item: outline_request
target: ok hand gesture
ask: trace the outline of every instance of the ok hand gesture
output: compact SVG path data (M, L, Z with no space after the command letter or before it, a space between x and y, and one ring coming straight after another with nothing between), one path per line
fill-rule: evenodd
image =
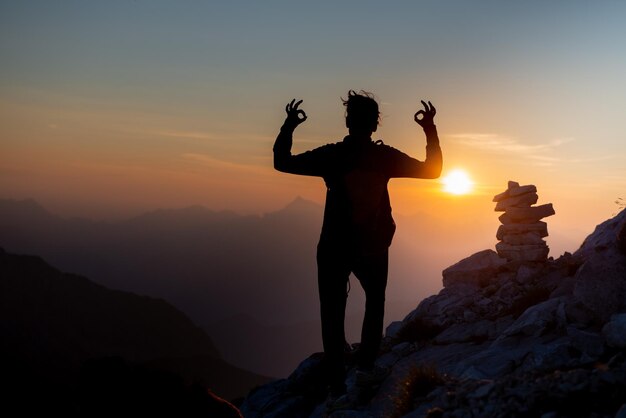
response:
M303 122L308 118L306 114L302 109L298 109L299 105L304 101L302 100L297 101L294 98L291 102L286 105L285 110L287 114L287 117L285 121L285 125L293 129Z
M425 108L423 110L419 110L415 113L414 118L415 122L419 124L422 128L426 128L434 125L434 117L436 114L436 110L429 100L426 104L426 102L422 100L421 102ZM422 115L421 119L418 115Z

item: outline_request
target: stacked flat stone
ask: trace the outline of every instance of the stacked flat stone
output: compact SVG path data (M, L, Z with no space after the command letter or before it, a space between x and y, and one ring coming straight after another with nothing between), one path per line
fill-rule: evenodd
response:
M502 224L498 229L496 236L500 242L496 244L497 253L502 257L510 261L544 261L548 258L549 248L543 238L548 236L547 223L540 220L555 214L551 203L537 206L532 206L538 201L537 188L533 185L520 186L517 182L509 181L507 190L497 195L492 199L496 204L495 211L505 212L498 218Z

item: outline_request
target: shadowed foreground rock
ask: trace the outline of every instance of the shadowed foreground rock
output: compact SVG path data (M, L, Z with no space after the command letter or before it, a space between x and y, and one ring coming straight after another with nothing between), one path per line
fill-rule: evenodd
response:
M506 260L491 250L481 251L446 269L443 274L444 288L437 294L424 299L405 319L391 324L388 328L377 363L391 368L391 374L383 383L375 396L351 410L334 412L330 417L591 417L626 417L626 255L622 248L626 223L626 209L619 214L598 226L574 254L567 253L555 260L533 261ZM260 387L250 393L240 408L245 417L323 417L325 393L320 370L321 354L317 353L303 362L290 377ZM534 202L533 190L528 186L510 199L524 196L523 203ZM349 391L354 389L354 370L350 368L348 376Z

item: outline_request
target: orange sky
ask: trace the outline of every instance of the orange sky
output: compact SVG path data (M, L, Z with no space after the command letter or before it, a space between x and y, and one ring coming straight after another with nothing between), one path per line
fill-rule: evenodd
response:
M457 167L467 171L476 185L471 196L446 196L437 180L391 180L393 210L399 214L429 213L456 225L489 223L498 226L491 197L505 189L508 180L537 185L541 203L553 203L557 214L549 219L550 229L579 240L618 209L615 199L626 196L626 140L622 114L626 104L626 42L623 27L626 5L606 1L591 9L586 3L532 2L516 5L487 2L468 8L463 2L408 4L389 10L365 3L356 11L346 6L317 5L295 10L278 1L249 7L197 5L180 9L163 2L141 2L100 5L49 5L42 1L39 8L3 4L0 17L4 33L0 42L0 121L0 198L34 198L54 212L66 216L121 218L159 207L180 207L196 204L250 214L278 210L299 195L323 204L323 181L274 172L271 165L271 146L284 117L284 104L294 97L302 98L310 119L296 132L294 151L299 152L341 139L345 134L341 98L350 88L372 90L381 102L382 124L376 137L421 160L424 156L424 135L411 119L422 98L433 101L439 111L436 118L444 154L444 174Z

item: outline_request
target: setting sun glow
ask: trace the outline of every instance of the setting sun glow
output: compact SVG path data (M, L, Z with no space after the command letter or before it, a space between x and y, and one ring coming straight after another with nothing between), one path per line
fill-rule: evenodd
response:
M472 189L473 183L466 172L462 170L456 169L447 174L442 180L444 191L453 194L460 195L469 193Z

